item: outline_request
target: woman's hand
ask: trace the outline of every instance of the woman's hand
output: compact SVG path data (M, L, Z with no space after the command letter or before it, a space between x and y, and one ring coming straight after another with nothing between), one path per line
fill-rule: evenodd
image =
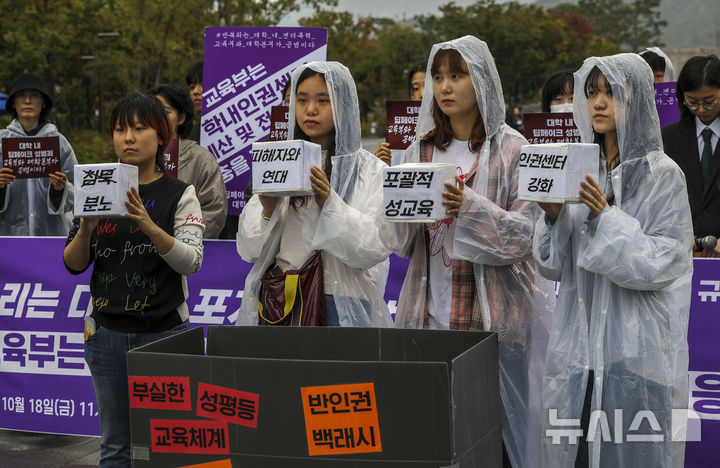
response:
M705 248L702 252L702 257L711 258L720 258L720 242L718 242L718 244L712 249Z
M462 202L465 183L459 176L455 176L456 185L449 183L445 183L445 187L447 191L442 193L443 199L442 204L446 206L446 214L450 216L458 216L460 206Z
M51 183L53 187L56 191L63 191L67 182L67 177L62 171L58 171L53 173L49 174L50 183Z
M0 169L0 189L5 188L9 184L15 181L15 177L11 168L4 167Z
M375 156L384 162L389 166L391 165L391 151L388 142L382 142L378 147L375 152Z
M134 186L127 192L128 200L124 203L128 211L124 216L135 222L139 227L142 232L151 237L151 235L155 229L160 229L152 220L149 216L141 198Z
M94 217L95 218L84 217L80 217L80 225L76 236L90 237L98 224L100 218Z
M325 172L316 166L311 166L311 174L310 178L312 187L315 193L315 199L321 211L322 210L325 202L330 195L331 187L326 175Z
M269 220L271 218L278 201L278 197L274 197L258 194L258 198L262 206L262 215L264 218Z
M592 217L596 217L603 211L607 204L606 197L596 181L589 175L586 176L586 181L581 182L582 188L579 193L581 198L581 202L590 208Z
M538 202L538 204L545 212L547 214L551 224L554 224L559 216L561 211L563 207L563 203L544 203Z

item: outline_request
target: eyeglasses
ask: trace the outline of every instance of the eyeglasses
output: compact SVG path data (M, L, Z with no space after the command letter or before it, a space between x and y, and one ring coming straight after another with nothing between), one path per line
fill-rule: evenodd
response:
M701 106L706 110L712 110L717 106L718 102L717 100L709 103L702 102L704 103L692 104L690 104L685 101L683 101L683 103L689 110L694 111L698 110Z

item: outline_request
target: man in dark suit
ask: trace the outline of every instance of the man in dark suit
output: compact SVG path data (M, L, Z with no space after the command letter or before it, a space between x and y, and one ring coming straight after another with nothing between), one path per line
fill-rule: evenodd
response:
M684 66L678 78L677 87L677 96L681 114L679 121L662 129L662 135L665 152L678 164L685 174L693 222L694 234L696 238L711 235L720 238L720 146L718 142L720 135L720 59L714 55L692 57ZM712 249L703 249L703 257L720 257L720 245Z

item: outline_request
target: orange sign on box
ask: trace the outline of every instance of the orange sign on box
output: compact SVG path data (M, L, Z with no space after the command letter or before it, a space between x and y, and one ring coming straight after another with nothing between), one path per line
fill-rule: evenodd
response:
M233 468L230 458L225 460L223 460L212 462L204 463L193 465L188 465L180 468Z
M342 385L307 387L301 387L309 456L378 452L382 451L374 386L374 382Z

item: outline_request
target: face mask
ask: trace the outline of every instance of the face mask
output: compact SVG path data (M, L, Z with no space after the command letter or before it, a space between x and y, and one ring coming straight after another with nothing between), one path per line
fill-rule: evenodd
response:
M573 104L571 103L564 103L566 104L551 105L550 108L550 112L553 113L560 113L567 112L572 113L573 111Z

